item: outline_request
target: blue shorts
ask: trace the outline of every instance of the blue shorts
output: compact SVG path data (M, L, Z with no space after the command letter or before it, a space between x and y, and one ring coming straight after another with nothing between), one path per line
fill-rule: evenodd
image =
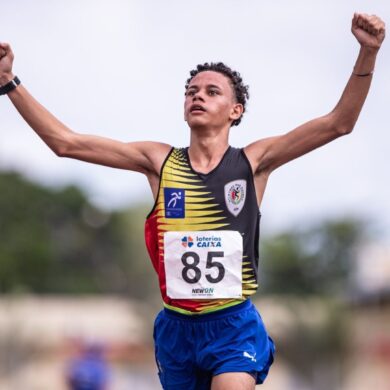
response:
M184 315L168 309L162 310L157 316L154 329L155 353L161 383L164 390L202 390L210 389L212 377L219 374L229 372L246 372L255 377L257 384L263 383L271 366L275 349L273 341L268 335L261 318L251 301L248 300L240 304L217 312L195 316Z

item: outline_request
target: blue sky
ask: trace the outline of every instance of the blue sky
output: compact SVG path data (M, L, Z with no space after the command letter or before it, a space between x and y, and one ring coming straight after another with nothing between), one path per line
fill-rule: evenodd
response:
M162 1L140 0L81 1L39 0L3 0L1 6L0 41L11 42L15 55L14 71L33 95L62 121L75 131L105 136L125 141L154 140L185 147L189 141L189 131L183 119L183 101L184 83L190 70L198 63L209 61L223 61L240 71L251 92L248 111L241 125L231 130L231 145L243 146L257 139L286 132L306 121L330 111L337 102L351 72L358 52L358 45L349 29L354 10L377 14L390 24L390 4L388 0L298 1L219 0L190 2L181 0ZM372 88L354 133L284 166L271 176L262 207L264 230L271 231L303 224L322 218L356 214L374 218L386 241L390 238L389 130L390 66L389 42L385 40L376 68ZM146 179L140 174L103 167L56 157L20 118L4 96L0 103L0 169L14 169L35 180L53 186L75 183L81 186L96 204L110 209L144 202L152 204L152 197Z

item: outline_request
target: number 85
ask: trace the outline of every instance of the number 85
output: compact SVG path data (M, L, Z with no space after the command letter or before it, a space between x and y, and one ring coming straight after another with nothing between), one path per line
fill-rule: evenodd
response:
M199 255L195 252L185 252L182 256L181 260L184 266L182 272L182 276L183 280L190 284L198 283L202 276L200 268L197 267L200 261ZM217 261L213 261L213 258L224 258L224 251L209 251L207 255L206 269L217 268L219 274L215 277L212 277L211 274L206 274L205 276L208 282L213 283L218 283L224 278L225 274L225 269L222 263ZM190 277L189 270L191 270L194 272L194 276ZM188 263L189 258L193 259L193 263Z

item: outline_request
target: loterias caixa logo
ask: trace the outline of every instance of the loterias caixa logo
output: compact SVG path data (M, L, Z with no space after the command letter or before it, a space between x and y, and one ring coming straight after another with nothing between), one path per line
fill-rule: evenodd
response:
M186 248L190 248L194 245L194 241L192 237L190 236L184 236L181 241L182 241L182 246Z

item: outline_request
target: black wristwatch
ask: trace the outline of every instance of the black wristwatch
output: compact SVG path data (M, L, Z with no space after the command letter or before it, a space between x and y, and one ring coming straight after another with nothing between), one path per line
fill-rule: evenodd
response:
M0 95L4 95L15 89L21 83L18 77L16 75L13 79L4 85L0 87Z

